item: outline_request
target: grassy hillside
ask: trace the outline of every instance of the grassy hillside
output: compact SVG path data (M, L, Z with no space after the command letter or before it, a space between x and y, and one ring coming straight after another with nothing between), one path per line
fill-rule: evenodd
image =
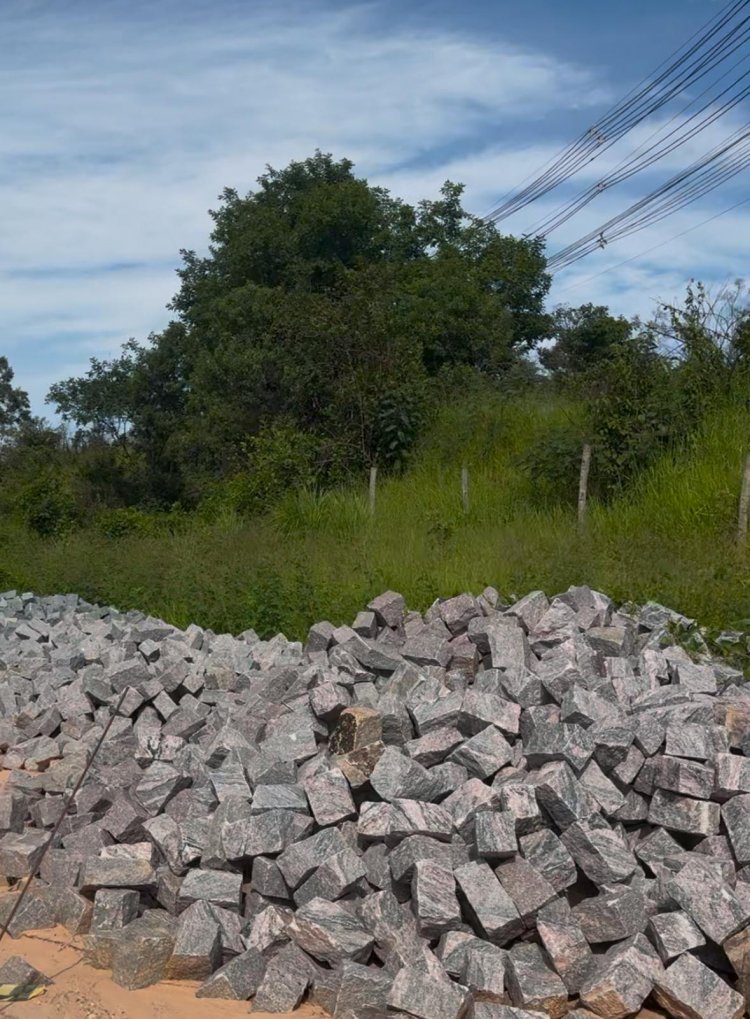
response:
M493 585L507 595L542 587L550 593L584 581L622 600L658 599L715 627L750 624L750 554L739 554L733 542L742 461L748 445L746 412L734 408L713 416L687 454L663 459L626 495L607 507L591 505L587 534L578 535L572 509L541 504L521 461L525 453L559 425L574 420L575 410L563 401L493 397L446 406L423 442L409 471L379 483L375 518L368 514L366 484L339 492L292 494L260 520L190 518L174 533L109 538L82 531L62 540L46 541L12 528L0 533L0 584L41 592L75 591L92 600L145 610L184 626L192 620L217 630L239 631L251 625L266 635L279 631L300 638L314 620L348 621L376 593L388 587L402 591L413 607L424 608L436 597ZM470 513L462 513L459 478L462 462L470 467Z

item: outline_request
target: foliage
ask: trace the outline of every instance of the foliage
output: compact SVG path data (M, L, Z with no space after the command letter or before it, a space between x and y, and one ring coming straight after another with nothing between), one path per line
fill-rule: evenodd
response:
M29 420L30 415L28 395L24 390L13 386L14 373L6 357L0 355L0 441L11 432Z
M24 522L31 531L44 538L58 537L67 533L72 529L77 519L77 508L75 496L68 478L58 472L49 469L38 474L34 479L29 481L18 492L17 501L22 513Z
M411 206L354 174L352 162L320 153L280 170L269 168L247 196L226 188L215 211L208 255L183 250L179 289L170 305L177 319L142 347L131 340L112 361L93 359L86 375L53 385L48 398L63 416L78 427L78 448L103 440L128 452L130 459L116 464L120 486L108 485L106 500L111 504L168 506L178 500L188 507L208 499L230 478L247 478L248 510L277 495L292 475L282 466L279 483L268 481L268 457L253 467L247 452L258 437L272 435L276 426L297 431L312 448L315 484L335 484L372 462L401 467L426 418L429 378L447 365L466 365L497 376L508 372L548 328L543 302L550 284L540 241L500 236L494 228L468 215L461 206L462 187L447 181L437 199ZM309 469L297 471L295 483L310 483Z
M577 308L565 307L557 308L552 318L551 336L553 345L540 349L539 356L541 364L557 378L570 379L590 371L593 367L609 357L612 351L627 341L633 332L633 323L622 317L612 317L606 307L588 303Z
M418 453L402 475L388 477L379 488L375 518L367 514L366 483L333 491L290 492L271 517L219 520L186 514L184 527L108 538L91 528L51 541L8 526L0 538L3 585L49 593L74 590L89 599L153 613L183 626L195 621L216 631L240 632L251 625L268 636L280 630L293 639L303 639L311 622L325 618L347 624L372 596L389 587L402 592L412 606L425 610L434 598L493 585L505 595L541 588L552 594L574 583L588 583L620 600L659 600L716 629L742 628L750 601L750 555L737 550L733 542L742 463L746 452L747 410L735 401L717 407L685 451L668 450L608 505L591 502L586 541L580 541L571 509L536 506L527 475L518 462L529 448L576 416L576 408L560 398L487 399L486 426L495 418L491 443L474 435L474 407L458 395L432 419ZM469 461L472 506L468 517L461 512L460 465ZM455 436L449 461L447 436Z

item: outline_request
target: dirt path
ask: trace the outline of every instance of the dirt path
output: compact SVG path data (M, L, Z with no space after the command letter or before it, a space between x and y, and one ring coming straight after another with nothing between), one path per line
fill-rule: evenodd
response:
M166 982L138 991L127 991L113 983L108 972L94 969L84 964L75 939L63 928L27 933L16 940L6 937L0 945L0 964L13 955L21 956L54 981L44 995L27 1002L0 1005L0 1019L207 1019L235 1019L248 1016L248 1003L194 998L196 984L188 982ZM325 1013L311 1006L304 1006L293 1014L295 1019L324 1019ZM269 1013L253 1013L259 1019L272 1019Z

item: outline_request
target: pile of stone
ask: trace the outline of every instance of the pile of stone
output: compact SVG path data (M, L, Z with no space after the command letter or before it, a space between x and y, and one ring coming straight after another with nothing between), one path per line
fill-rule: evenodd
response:
M0 597L0 744L7 781L0 796L0 921L7 921L23 877L36 869L68 795L124 692L118 716L11 925L11 934L61 923L83 940L86 959L129 989L172 978L201 980L198 997L250 1000L255 1010L284 1012L308 998L339 1019L410 1016L425 1019L630 1016L646 1005L678 1018L731 1019L743 1015L750 990L750 696L741 673L705 653L690 657L678 639L692 622L658 604L620 606L585 586L550 598L537 591L507 606L493 589L438 601L422 616L391 591L379 596L348 626L314 625L304 645L247 631L235 637L87 604L73 595L41 598L9 591Z

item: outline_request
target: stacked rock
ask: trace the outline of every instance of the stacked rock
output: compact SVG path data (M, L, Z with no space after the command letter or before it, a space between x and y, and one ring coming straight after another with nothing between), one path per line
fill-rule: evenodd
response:
M19 880L35 870L73 788L123 693L121 709L11 925L10 934L61 924L83 939L86 960L129 989L172 978L199 980L198 997L253 1000L253 1010L283 1013L309 999L339 1019L410 1016L419 1019L532 1019L540 1015L620 1019L652 1006L675 1018L732 1019L743 1015L750 993L750 698L742 673L703 652L691 657L678 640L693 622L657 604L615 606L608 597L580 585L552 598L538 591L506 606L494 590L436 601L424 615L410 611L394 591L379 596L348 626L314 625L305 644L245 632L235 637L88 604L75 596L0 595L0 748L8 779L0 798L0 922L17 902Z

